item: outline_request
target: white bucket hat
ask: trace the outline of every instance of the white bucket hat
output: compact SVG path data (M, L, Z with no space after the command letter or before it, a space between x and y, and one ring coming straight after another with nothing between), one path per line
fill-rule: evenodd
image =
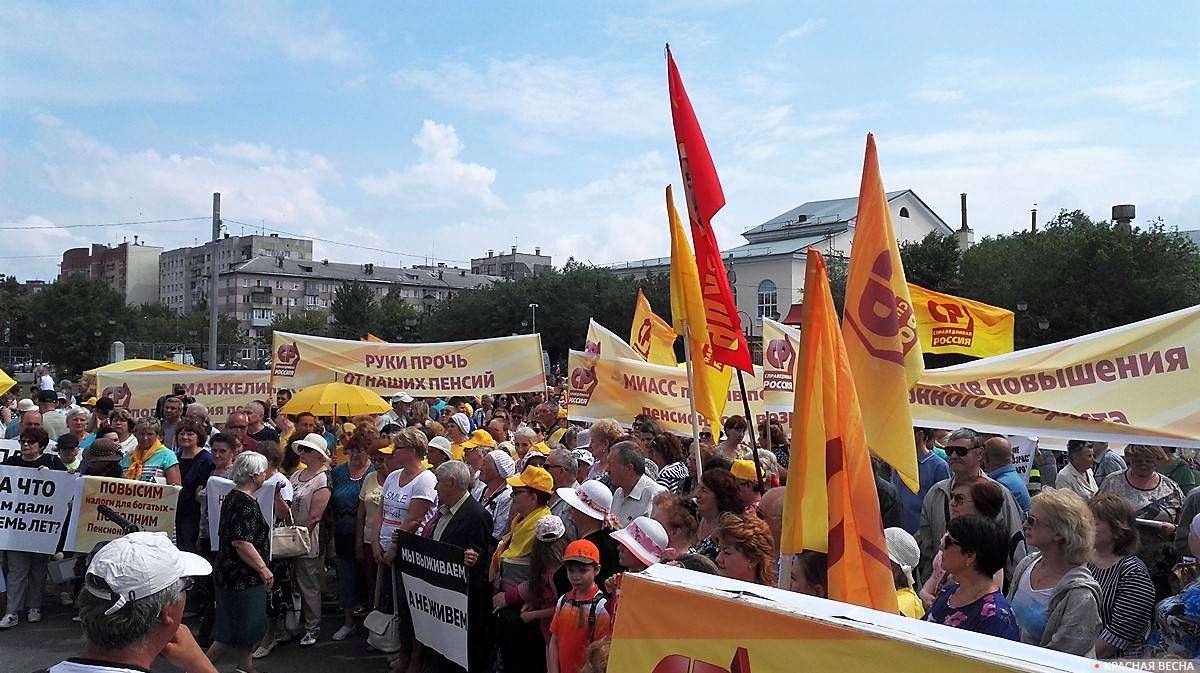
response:
M668 548L669 540L667 533L661 524L653 519L645 516L639 516L624 529L611 532L610 536L616 540L640 561L648 566L659 563Z
M883 530L889 559L901 568L910 586L915 582L912 575L913 569L919 564L921 553L919 545L913 536L903 529L898 527L893 527Z
M610 512L613 498L611 491L603 484L596 480L590 480L577 485L573 488L564 487L556 490L557 495L571 506L591 518L602 521L606 520Z
M119 611L126 603L158 593L183 577L211 575L212 565L200 556L178 550L164 532L135 532L115 539L102 547L91 560L86 573L104 581L110 591L106 591L85 581L86 591L100 598L115 601L103 614L107 616Z
M292 442L293 451L300 453L302 448L307 448L315 451L319 453L324 457L327 462L330 458L327 443L325 439L322 435L315 433L310 433L302 439Z
M436 436L429 440L428 445L429 449L436 449L444 453L448 459L452 459L452 446L450 441L446 438L442 436Z

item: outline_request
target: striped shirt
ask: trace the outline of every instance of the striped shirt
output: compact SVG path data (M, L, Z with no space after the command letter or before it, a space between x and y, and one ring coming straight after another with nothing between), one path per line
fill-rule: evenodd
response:
M681 488L685 480L689 475L688 467L682 462L676 462L664 466L658 473L656 481L673 493L677 494L681 494Z
M1131 555L1123 558L1109 568L1101 569L1091 563L1087 565L1101 589L1099 611L1103 627L1098 638L1118 649L1121 656L1139 656L1147 638L1155 605L1155 589L1146 566L1137 556Z

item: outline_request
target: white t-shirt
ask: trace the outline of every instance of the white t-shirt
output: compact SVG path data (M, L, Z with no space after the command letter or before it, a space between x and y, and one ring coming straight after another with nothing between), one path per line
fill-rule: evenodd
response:
M113 664L106 664L106 662L96 662L76 661L66 660L52 666L48 669L50 673L137 673L143 669L133 666L126 667Z
M276 472L272 477L264 481L264 487L268 486L273 487L277 484L282 484L281 493L284 500L289 503L293 501L294 495L294 489L292 483L280 473Z
M39 390L54 390L54 381L49 374L45 374L40 377L39 382Z
M392 537L407 517L412 500L416 499L425 500L431 503L436 502L436 486L437 480L432 470L426 469L404 486L398 485L403 470L398 470L390 474L384 484L382 492L380 514L381 518L380 545L383 550L389 550L392 544Z

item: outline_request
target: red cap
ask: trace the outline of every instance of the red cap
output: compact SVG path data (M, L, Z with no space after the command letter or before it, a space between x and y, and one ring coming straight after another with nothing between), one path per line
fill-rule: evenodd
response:
M583 539L573 541L569 544L564 552L563 562L570 561L600 565L600 553L596 545L590 541Z

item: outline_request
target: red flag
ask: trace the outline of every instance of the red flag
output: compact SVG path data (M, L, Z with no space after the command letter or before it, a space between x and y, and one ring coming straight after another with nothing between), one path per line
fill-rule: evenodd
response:
M706 358L749 372L753 372L753 365L715 235L711 227L711 219L725 204L723 192L704 137L672 56L668 48L668 78L671 109L697 264L710 337L711 356L706 353Z

